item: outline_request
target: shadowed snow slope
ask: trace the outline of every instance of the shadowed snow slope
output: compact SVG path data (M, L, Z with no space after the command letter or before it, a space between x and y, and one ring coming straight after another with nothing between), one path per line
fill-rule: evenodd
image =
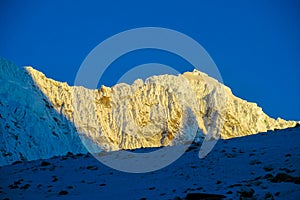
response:
M198 158L199 146L193 146L179 159L167 167L151 173L135 174L120 172L105 166L89 154L83 155L69 155L50 159L26 162L13 165L0 167L0 198L19 199L118 199L140 200L144 198L148 200L167 199L182 199L189 193L204 193L225 195L227 199L274 199L291 200L300 199L300 127L294 128L226 140L220 140L210 154L202 160Z
M8 164L18 160L32 160L40 158L47 158L57 155L64 155L68 152L79 153L86 152L78 136L79 135L85 144L91 144L88 149L95 152L102 151L111 151L123 149L132 149L144 147L157 147L192 141L195 137L199 140L207 135L215 139L220 136L224 139L254 134L268 130L281 129L295 126L298 122L270 118L254 103L250 103L234 96L229 88L203 73L198 71L188 72L178 76L164 75L151 77L144 81L139 79L131 85L119 84L110 88L103 86L99 89L89 89L78 86L73 86L50 79L40 72L30 67L18 68L11 62L1 59L0 64L0 123L1 140L0 147L0 165Z
M17 67L12 63L0 60L0 141L0 165L8 164L18 160L32 160L51 157L55 155L64 155L68 152L86 152L81 142L73 125L63 115L56 111L43 93L35 86L34 82L25 69Z

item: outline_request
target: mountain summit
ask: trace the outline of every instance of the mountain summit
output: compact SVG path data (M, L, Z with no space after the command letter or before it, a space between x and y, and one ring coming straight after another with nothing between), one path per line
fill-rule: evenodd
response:
M44 74L30 67L20 68L4 59L0 59L0 130L2 138L0 145L0 165L8 164L18 160L32 160L42 158L47 158L57 155L64 155L68 152L77 153L86 153L85 149L81 142L94 145L94 151L111 151L123 149L132 149L144 147L155 147L173 145L194 140L199 140L209 134L211 139L220 137L224 139L249 135L276 129L282 129L296 126L298 122L269 118L257 104L248 102L233 95L230 89L218 81L199 71L187 72L179 76L165 75L150 77L144 81L138 78L131 86L124 83L109 87L102 86L101 88L92 90L79 86L73 86L47 78Z

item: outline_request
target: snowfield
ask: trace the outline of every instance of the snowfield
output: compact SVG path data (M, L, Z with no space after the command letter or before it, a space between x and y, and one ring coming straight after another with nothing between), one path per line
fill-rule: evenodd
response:
M49 159L14 163L14 164L0 167L0 199L130 199L135 200L144 199L205 199L201 193L221 195L210 199L221 199L223 194L226 199L300 199L300 127L286 129L226 140L220 140L211 152L203 159L198 158L199 146L194 143L182 157L169 166L158 171L141 174L133 174L120 172L107 167L99 162L90 154L82 154L74 155L70 153L66 156L56 157Z

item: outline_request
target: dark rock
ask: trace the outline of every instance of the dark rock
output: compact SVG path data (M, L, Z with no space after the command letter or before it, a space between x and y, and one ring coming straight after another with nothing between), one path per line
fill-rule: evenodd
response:
M274 200L274 198L272 194L273 193L267 192L265 195L264 199L267 200Z
M271 166L265 166L264 169L266 172L272 171L274 168Z
M23 186L19 188L22 189L24 190L29 188L30 186L30 184L26 184Z
M242 186L243 185L238 183L236 184L230 185L229 188L238 187Z
M14 165L22 163L22 161L16 161L11 164Z
M94 166L87 166L86 168L89 170L98 170L98 167Z
M234 158L238 155L234 153L233 154L229 153L225 153L225 156L228 158Z
M300 177L294 177L284 173L278 173L272 180L271 178L271 182L277 183L282 182L295 182L293 183L299 184L299 181Z
M278 197L280 194L280 192L276 192L274 195Z
M254 180L258 180L262 178L263 177L259 176L254 179Z
M262 181L257 181L253 182L254 185L259 186L262 184Z
M275 177L273 175L268 173L269 174L267 174L262 178L269 180L271 180Z
M58 180L59 179L55 176L53 176L52 182L57 182Z
M8 186L10 189L16 189L20 187L17 185L12 184Z
M250 164L251 165L255 165L263 163L257 159L253 159L255 160L250 161L249 165Z
M51 163L46 161L42 161L41 166L47 166L51 165Z
M186 196L186 200L206 200L204 199L209 200L207 199L221 200L225 198L226 198L226 196L217 194L213 194L201 193L188 193Z
M18 181L14 181L14 185L18 185L22 183L21 182L25 179L19 179Z
M253 197L255 191L253 190L255 189L249 188L242 188L238 193L240 194L240 198L243 197L248 197L246 198Z
M185 152L188 152L192 150L197 150L197 147L195 146L189 146Z
M59 195L67 195L68 193L68 191L63 190L59 192Z
M71 157L75 156L74 155L72 152L68 152L66 155L66 156Z
M269 188L266 186L261 186L261 188L265 190Z
M290 173L295 172L294 168L293 170L291 170L287 168L280 168L280 170L287 172L285 173Z

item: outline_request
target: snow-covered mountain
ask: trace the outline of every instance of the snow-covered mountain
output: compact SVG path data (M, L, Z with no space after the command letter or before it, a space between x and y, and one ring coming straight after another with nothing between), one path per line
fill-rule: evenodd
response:
M0 165L8 164L18 160L32 160L51 157L55 155L64 155L68 152L77 153L83 153L87 151L80 141L79 135L84 143L95 143L95 151L101 150L108 151L123 149L132 149L144 147L155 147L169 145L193 140L195 136L199 139L207 135L217 138L219 133L223 139L248 135L275 129L281 129L295 126L298 122L270 118L255 103L251 103L234 96L229 88L203 73L198 71L188 72L178 76L167 75L150 77L145 81L138 79L132 85L122 84L115 85L111 88L103 86L99 89L93 90L78 86L73 86L50 79L40 72L30 67L20 68L1 58L0 63L0 123L1 140L0 147Z

